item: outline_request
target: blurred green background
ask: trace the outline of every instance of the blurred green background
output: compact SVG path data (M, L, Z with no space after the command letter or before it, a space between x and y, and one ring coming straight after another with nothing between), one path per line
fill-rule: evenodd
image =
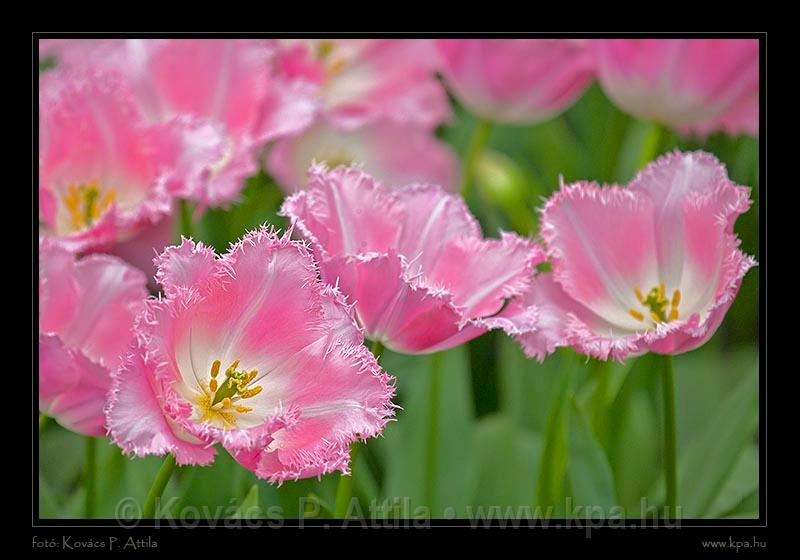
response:
M364 517L411 517L424 514L417 506L429 506L434 517L508 518L533 515L584 517L650 516L663 498L660 382L654 357L646 356L622 364L591 362L569 350L560 351L542 363L526 359L515 342L500 333L491 333L445 354L437 427L438 457L435 472L427 473L426 444L430 427L429 357L410 357L383 351L382 366L397 378L398 419L362 449L355 470L355 493ZM753 518L758 516L758 271L749 272L719 332L704 347L676 358L679 500L684 518ZM494 126L478 163L476 181L468 202L490 237L500 228L536 233L536 207L563 181L628 182L640 166L643 147L653 142L654 127L619 112L594 84L571 109L556 119L531 127ZM163 497L172 515L186 519L233 517L247 510L247 515L331 517L339 474L273 486L257 479L222 451L211 468L179 468ZM69 518L83 517L85 439L50 422L40 431L39 516ZM753 207L735 225L744 251L759 258L758 140L748 137L681 138L673 134L660 140L658 154L675 148L708 150L725 163L734 182L752 187ZM212 210L191 227L193 236L223 251L249 228L265 222L286 227L276 212L284 195L263 172L249 180L240 203L227 210ZM98 440L96 517L112 518L121 499L132 497L142 502L161 464L162 458L128 459L104 439ZM456 114L453 123L437 132L463 156L477 122L454 102ZM425 480L434 480L434 496L426 497Z

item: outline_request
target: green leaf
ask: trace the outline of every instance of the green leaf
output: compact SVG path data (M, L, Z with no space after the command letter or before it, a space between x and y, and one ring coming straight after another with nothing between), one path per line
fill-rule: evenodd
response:
M710 518L722 517L737 509L740 503L747 500L749 496L759 493L759 455L757 446L752 445L744 448L730 474L725 481L708 512ZM756 511L758 504L756 500Z
M511 518L528 517L532 515L533 496L535 496L543 444L541 436L520 428L508 415L496 415L483 418L477 425L475 430L477 458L479 466L477 493L474 504L467 513L470 518Z
M231 515L230 519L258 519L263 517L263 512L261 509L259 501L259 488L258 484L253 484L249 490L236 511Z
M613 475L604 451L593 434L588 421L573 398L571 405L569 440L569 455L567 471L576 517L596 517L599 512L601 518L608 518L617 502L615 495ZM576 509L581 507L582 511ZM598 512L597 508L603 511Z
M429 419L430 397L430 356L399 357L392 352L384 351L382 364L386 370L397 377L397 385L402 397L403 410L398 412L397 421L388 425L381 440L375 440L376 446L384 450L385 462L385 497L396 509L391 512L414 517L417 506L431 506L425 502L425 479L426 475L428 432L431 428ZM476 465L474 459L473 427L474 415L471 394L471 381L466 350L464 346L442 353L441 380L438 405L439 409L438 443L432 515L436 517L451 516L463 516L475 492Z
M756 364L751 370L750 374L743 378L715 413L711 421L700 428L680 458L679 463L679 502L683 509L683 516L691 518L705 516L722 488L726 478L732 471L737 460L745 447L751 444L758 427L758 368Z
M537 504L547 511L551 507L556 509L550 513L544 513L547 517L563 513L564 482L568 458L568 440L570 405L573 395L572 389L573 383L573 366L567 366L560 372L556 387L553 392L549 409L548 418L544 434L544 444L537 488Z

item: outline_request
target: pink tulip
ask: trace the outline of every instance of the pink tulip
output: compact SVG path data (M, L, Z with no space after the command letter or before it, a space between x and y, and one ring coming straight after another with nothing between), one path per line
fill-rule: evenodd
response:
M73 251L108 250L118 243L130 240L162 222L171 213L173 197L169 185L183 185L215 155L214 132L203 125L175 120L158 126L145 123L129 90L117 76L101 72L78 73L51 71L42 77L40 86L39 177L39 211L44 233L57 238ZM210 138L208 149L198 149Z
M449 118L450 110L446 94L434 75L440 64L433 41L398 39L368 40L361 39L308 40L285 43L281 56L281 69L288 77L302 80L315 84L322 113L337 127L351 129L379 120L388 120L405 124L412 124L429 129Z
M757 39L646 39L626 40L596 40L593 46L597 61L597 71L602 85L609 97L624 110L640 118L657 121L685 133L693 132L705 135L717 131L724 131L730 134L747 133L758 136L759 124L759 48Z
M201 244L184 239L180 246L168 248L158 259L158 280L164 288L165 299L150 300L136 327L138 342L116 374L107 414L111 438L127 452L143 455L174 453L178 464L206 464L214 460L214 443L221 443L238 461L262 478L279 481L318 475L336 470L347 471L349 443L378 434L393 413L391 378L383 372L363 342L363 337L338 291L318 281L315 263L304 245L289 240L289 233L280 238L264 228L250 233L220 258Z
M281 213L289 217L311 244L318 258L323 279L339 288L355 305L357 317L365 329L368 338L380 341L390 349L407 353L430 353L451 348L478 336L490 328L501 328L512 334L520 334L535 329L536 309L521 306L520 297L529 289L535 265L543 260L543 253L535 244L512 233L503 233L501 239L483 239L479 226L459 197L448 194L438 186L417 184L397 189L387 189L358 168L340 167L328 172L324 167L311 168L308 190L296 193L284 202Z
M147 296L145 275L114 257L103 255L92 255L76 261L74 255L51 240L42 237L39 250L39 408L45 414L53 417L66 428L85 435L96 436L105 435L103 411L111 384L111 371L121 363L121 356L133 339L132 328L135 315L142 309Z
M288 193L305 185L307 178L307 170L315 162L325 163L332 167L342 164L359 164L369 173L389 185L400 186L416 181L438 184L450 192L457 188L458 160L453 151L445 144L437 140L432 133L418 126L394 123L387 120L377 123L371 123L354 130L340 130L323 119L309 129L294 137L281 140L273 147L266 161L267 170Z
M494 122L522 124L543 121L563 111L576 100L588 86L593 76L592 61L587 41L558 39L448 39L437 41L443 64L443 70L447 83L459 100L471 111L482 118Z
M194 119L214 129L195 149L199 151L216 150L216 157L196 172L196 180L173 188L175 194L198 201L203 206L223 205L237 198L247 177L258 170L258 151L267 142L302 129L311 123L316 106L311 85L284 79L277 70L275 45L271 41L249 40L199 40L189 39L155 40L75 40L69 45L60 45L59 62L69 68L99 67L119 72L128 81L149 122L161 123L179 116Z
M754 259L742 253L733 227L737 217L749 208L749 189L730 182L725 169L713 156L702 152L683 153L674 152L657 159L636 176L627 188L583 183L562 186L549 200L542 211L541 228L553 272L541 275L526 296L526 303L538 307L540 330L518 337L527 354L542 359L558 347L567 346L600 359L619 359L649 351L661 354L679 354L704 344L720 325Z

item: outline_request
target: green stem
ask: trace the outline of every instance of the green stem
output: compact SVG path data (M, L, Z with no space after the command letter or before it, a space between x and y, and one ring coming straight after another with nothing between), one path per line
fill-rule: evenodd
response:
M436 353L431 356L430 387L429 416L429 425L427 445L427 464L425 484L425 496L426 504L430 507L431 517L433 517L435 496L435 488L437 465L437 459L439 423L438 419L439 407L439 397L441 381L441 363L442 357L441 353Z
M48 424L51 418L41 413L39 415L39 431L40 435L43 430Z
M89 519L94 518L96 487L96 452L97 442L94 437L87 437L86 440L84 458L84 484L85 488L84 505L84 518Z
M363 446L357 441L351 445L350 452L350 465L351 473L348 477L340 474L338 483L333 515L337 519L345 519L352 499L354 482L355 466L359 450ZM372 353L379 362L384 347L380 340L374 340L370 348Z
M350 464L351 474L347 476L340 474L339 478L334 509L334 518L339 519L345 519L352 499L353 487L354 471L360 445L361 444L357 441L350 446Z
M675 398L675 386L672 359L669 355L662 357L662 365L661 369L662 379L664 450L663 456L666 488L666 497L664 513L666 518L677 518L677 456Z
M643 143L641 152L637 164L637 168L641 169L663 152L669 141L671 133L665 126L656 122L652 122Z
M376 358L379 361L384 348L382 341L376 340L372 342L370 349L372 353Z
M185 237L192 237L192 210L187 200L180 200L179 204L180 206L179 212L180 218L180 234Z
M490 134L492 125L489 121L483 120L478 120L468 147L463 164L461 176L461 194L466 199L470 191L474 176L477 159L487 142Z
M142 519L154 519L156 511L156 503L162 495L176 467L176 461L174 455L170 454L166 457L147 495L143 508Z

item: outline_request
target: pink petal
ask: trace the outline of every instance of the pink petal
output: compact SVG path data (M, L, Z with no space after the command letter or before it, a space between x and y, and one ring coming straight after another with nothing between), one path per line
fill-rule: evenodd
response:
M65 347L57 335L39 335L39 408L45 414L56 419L59 423L68 429L88 436L101 436L105 434L103 409L106 402L106 396L111 384L111 378L108 370L88 359L78 351Z
M337 57L344 62L342 71L328 72L321 95L328 117L338 126L352 129L377 120L388 119L395 122L413 124L430 129L448 119L451 114L446 94L434 75L439 62L433 43L428 40L394 40L338 40L333 43L332 57Z
M518 123L530 123L544 120L566 109L588 86L592 78L593 66L587 42L582 40L498 39L444 39L438 41L446 81L461 102L482 118L497 122Z
M131 338L131 328L134 318L141 308L147 293L145 289L146 279L142 273L114 257L106 255L90 255L76 262L73 256L57 245L44 239L40 247L40 332L57 335L67 347L78 350L93 361L109 369L116 367Z
M359 165L368 173L390 186L400 186L415 181L428 182L441 185L450 192L457 188L457 157L447 145L439 141L427 130L414 125L398 124L388 121L365 125L354 130L340 129L321 119L314 126L294 137L279 141L272 149L267 160L267 169L288 193L304 186L307 180L307 169L315 162L327 163L330 167L342 163L354 163Z
M501 312L506 299L518 298L528 288L534 266L543 260L543 253L535 244L511 234L504 234L502 240L483 240L479 227L461 199L433 185L413 185L392 190L386 189L357 168L338 168L330 172L318 168L313 170L309 190L296 193L285 202L282 211L311 243L320 258L320 269L324 280L339 287L354 304L355 311L369 338L380 341L393 350L410 353L425 353L450 348L477 336L491 328L502 328L514 334L531 329L536 310L520 309L514 304Z
M120 369L114 372L112 391L106 411L107 423L110 439L127 453L131 453L140 456L174 454L178 464L204 465L212 462L216 452L213 446L207 444L188 434L181 432L162 411L161 394L157 392L153 383L155 366L147 357L135 351L128 356Z
M630 190L647 194L653 200L655 216L656 244L661 280L671 287L679 285L685 258L684 253L686 243L692 241L687 237L686 227L684 223L685 202L688 196L706 198L714 201L714 205L706 208L711 217L716 216L722 222L727 233L732 233L736 218L748 209L750 204L749 195L750 189L736 185L729 180L725 168L716 158L704 152L681 153L676 151L661 157L641 171L630 183ZM716 263L720 259L713 259L709 264Z
M305 236L314 242L316 248L323 249L329 255L352 254L358 252L383 251L395 243L400 231L399 221L400 211L394 198L377 186L371 177L356 168L339 167L329 172L323 167L314 167L309 172L309 191L299 192L285 200L281 210L283 215L303 217L297 226Z
M720 130L735 134L743 131L758 135L759 49L757 40L741 39L612 39L594 41L593 47L596 55L599 78L608 95L625 110L640 118L653 119L684 131L693 131L705 134Z
M551 197L542 211L541 234L545 241L552 261L554 276L569 295L596 313L623 329L636 330L641 326L627 311L639 308L634 289L646 292L659 282L652 200L645 194L631 189L622 189L615 186L602 188L589 182L565 186Z

